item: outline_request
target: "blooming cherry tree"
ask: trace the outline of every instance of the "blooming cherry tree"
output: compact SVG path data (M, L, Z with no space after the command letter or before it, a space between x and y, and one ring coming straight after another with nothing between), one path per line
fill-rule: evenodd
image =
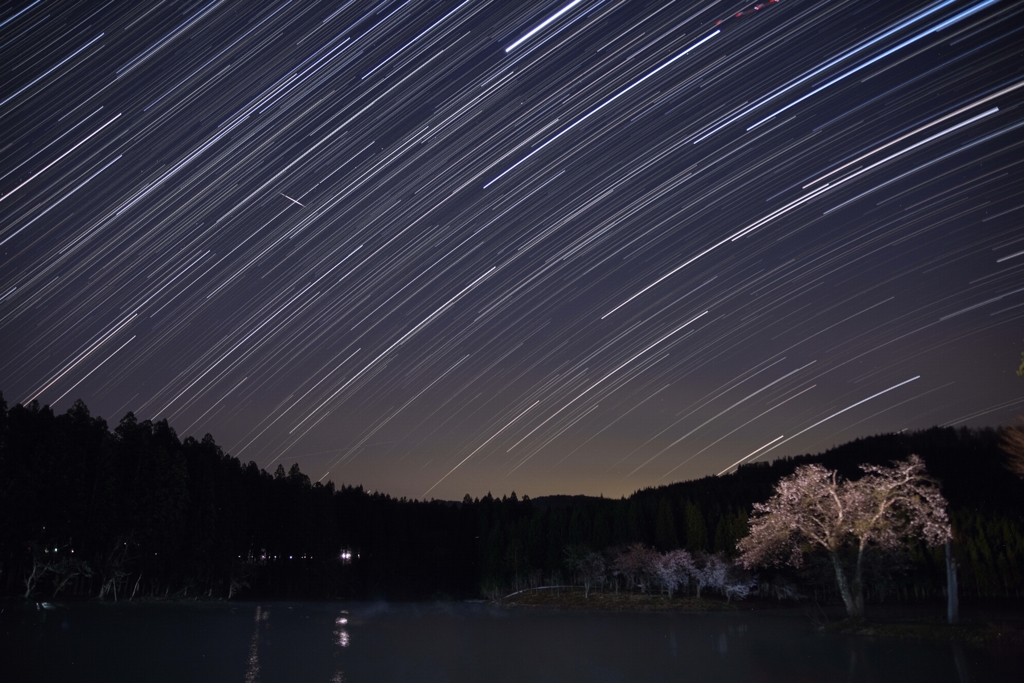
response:
M695 560L691 572L695 583L697 598L701 597L702 589L709 588L716 590L723 590L726 584L729 572L729 565L719 554L699 554Z
M694 568L693 559L685 549L677 549L665 553L658 556L655 565L655 573L659 582L666 590L670 599L678 587L688 585L691 574Z
M923 460L915 455L890 467L862 466L865 475L857 481L843 481L836 473L816 464L797 468L794 474L779 481L774 495L765 504L755 504L750 523L750 534L739 542L740 562L747 568L784 563L800 567L805 552L816 547L828 553L835 571L838 586L849 616L857 620L864 616L862 573L864 551L870 546L891 550L911 539L921 538L929 545L940 545L951 537L945 502L934 481L927 476ZM848 581L839 553L851 547L856 557L852 581Z
M641 588L641 592L647 592L652 578L656 577L656 567L658 563L658 554L653 550L646 547L642 544L636 543L618 554L613 563L613 570L616 576L622 576L632 593L634 586Z

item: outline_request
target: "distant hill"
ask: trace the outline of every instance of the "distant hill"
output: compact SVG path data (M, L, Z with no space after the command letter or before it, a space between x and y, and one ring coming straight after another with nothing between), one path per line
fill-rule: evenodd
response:
M763 501L769 497L776 482L802 465L816 463L837 471L845 478L856 479L861 475L860 466L866 464L885 465L917 453L924 459L929 474L937 480L952 509L964 508L1005 512L1024 510L1022 481L1007 470L1005 454L1001 450L999 433L993 429L972 430L934 427L926 430L896 434L884 434L856 439L818 454L785 457L772 461L741 466L735 473L720 477L712 476L637 491L630 498L648 499L669 496L720 502L733 501L739 504Z

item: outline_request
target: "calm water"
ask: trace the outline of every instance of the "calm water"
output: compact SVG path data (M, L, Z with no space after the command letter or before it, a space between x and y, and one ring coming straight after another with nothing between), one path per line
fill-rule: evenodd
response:
M8 604L0 615L0 656L13 681L236 681L243 682L312 681L708 681L738 682L861 681L1010 681L1024 669L1024 653L929 643L874 640L817 633L809 619L797 613L743 612L720 614L624 614L512 611L477 604L413 605L304 603L121 604L72 604L45 612Z

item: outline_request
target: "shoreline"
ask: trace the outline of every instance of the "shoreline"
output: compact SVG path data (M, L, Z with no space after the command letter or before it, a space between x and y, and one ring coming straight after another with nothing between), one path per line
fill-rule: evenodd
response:
M677 596L670 599L662 594L591 592L586 597L581 587L542 587L538 589L527 589L493 601L497 605L510 608L547 608L599 612L643 612L660 611L700 613L709 612L734 611L739 609L737 604L705 597Z
M1024 649L1024 614L1018 611L1000 610L979 606L981 614L972 615L955 624L948 624L943 617L931 614L933 605L876 605L862 621L849 620L833 605L827 605L828 613L815 604L766 602L757 600L730 602L714 597L681 596L670 599L664 595L591 592L587 598L581 588L560 590L524 591L493 601L497 605L510 609L539 609L600 613L656 612L690 614L725 613L773 613L807 619L816 632L873 639L918 640L937 642L957 642L974 646L1004 646Z

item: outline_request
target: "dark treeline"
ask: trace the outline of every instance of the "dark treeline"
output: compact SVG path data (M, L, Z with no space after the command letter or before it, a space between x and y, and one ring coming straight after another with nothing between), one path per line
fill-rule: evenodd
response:
M1005 469L997 431L940 429L860 439L816 456L802 456L741 467L737 473L642 490L627 498L553 497L532 501L515 495L449 502L398 499L356 487L313 484L297 465L278 465L272 474L225 454L212 437L179 439L167 422L139 421L129 412L113 430L79 401L62 416L36 404L9 408L0 396L0 589L7 595L76 595L118 599L141 597L393 598L472 597L525 587L574 581L566 561L567 549L607 550L640 543L664 552L675 549L734 556L736 540L745 535L751 504L768 499L776 482L802 464L817 462L855 479L859 463L885 464L918 452L949 502L963 596L1019 596L1024 588L1024 484ZM910 545L900 557L875 558L868 599L936 597L946 585L941 551ZM812 561L804 569L764 573L763 586L799 586L787 592L830 598L835 577Z
M599 550L641 543L663 552L681 547L694 554L715 553L734 558L736 541L747 534L747 520L753 503L767 501L780 478L791 475L798 466L817 462L851 480L861 477L860 464L886 465L919 453L947 500L954 534L953 550L959 566L960 595L978 597L1024 597L1024 482L1007 470L999 431L934 428L918 432L875 436L855 440L818 455L806 455L744 466L731 476L706 478L641 490L622 500L578 497L557 497L535 501L531 506L504 500L493 512L479 515L481 576L502 588L529 586L572 578L564 563L564 548L578 546ZM944 595L946 580L943 548L927 548L922 544L909 544L900 554L870 555L866 574L868 599L919 599ZM825 558L812 556L804 568L761 572L762 595L806 596L837 600L834 571Z

